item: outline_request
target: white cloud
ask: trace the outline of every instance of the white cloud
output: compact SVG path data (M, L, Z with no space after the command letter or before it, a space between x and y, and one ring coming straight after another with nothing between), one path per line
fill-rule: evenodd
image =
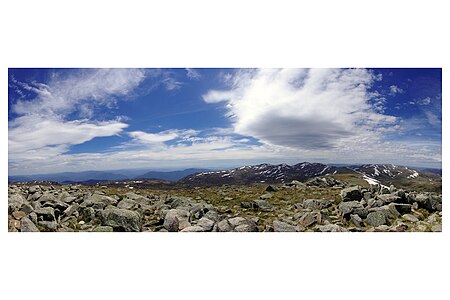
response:
M158 144L169 141L177 139L185 139L197 134L199 131L191 130L168 130L155 133L149 133L138 131L129 132L128 135L133 138L135 142L146 144Z
M418 103L416 104L423 105L429 105L431 102L431 98L429 97L425 97L427 98L420 99L416 101Z
M187 68L186 69L187 74L186 75L189 79L194 80L198 80L202 77L199 71L195 69Z
M42 165L42 160L49 161L54 160L69 150L71 146L89 141L96 137L103 137L115 135L121 133L128 125L122 122L123 117L105 121L93 120L93 109L97 107L110 108L115 104L116 96L127 97L141 83L145 76L145 71L138 69L89 69L70 72L69 75L59 75L63 73L54 73L49 82L45 84L37 82L24 83L11 78L11 84L15 86L32 92L35 97L31 100L19 100L10 108L20 116L9 122L9 136L8 140L9 162L14 165L24 165L22 161L36 160ZM79 118L67 118L71 113L76 113Z
M77 121L73 121L65 122L60 120L41 117L33 115L28 115L17 118L10 123L8 147L9 153L9 158L13 160L18 159L46 158L49 159L54 156L67 151L70 145L81 144L94 138L114 135L119 133L129 125L116 121L99 122Z
M60 115L66 115L77 110L81 107L85 114L89 115L91 110L98 105L113 105L115 101L115 96L124 96L128 94L141 83L145 76L145 71L138 69L100 69L90 70L79 70L72 74L64 77L61 75L55 75L48 84L35 83L20 83L21 86L35 93L36 97L33 101L23 100L19 100L14 106L14 111L20 115L29 114L38 114L47 116Z
M393 126L396 121L395 117L378 113L369 102L371 96L368 90L377 78L372 72L362 69L312 69L308 70L300 69L263 69L238 72L232 80L232 86L230 90L210 90L202 98L208 103L213 103L221 101L227 101L230 116L236 133L257 138L267 144L283 146L299 149L328 149L338 147L343 143L355 136L360 136L369 132L375 136L383 127Z
M400 93L402 93L405 91L399 87L395 85L391 85L390 88L390 94L393 95Z

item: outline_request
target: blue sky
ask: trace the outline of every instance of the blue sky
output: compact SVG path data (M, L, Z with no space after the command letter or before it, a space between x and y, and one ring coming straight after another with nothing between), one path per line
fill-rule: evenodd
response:
M9 171L11 175L70 171L139 168L169 170L193 167L224 168L256 163L294 163L305 161L332 163L390 163L423 167L441 167L442 112L441 69L9 69L8 119L9 123Z

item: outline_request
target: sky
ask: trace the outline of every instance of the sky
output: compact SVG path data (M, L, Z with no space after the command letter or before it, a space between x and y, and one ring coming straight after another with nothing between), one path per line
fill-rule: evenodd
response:
M21 175L90 170L110 170L140 168L152 170L176 170L194 167L217 169L260 163L283 163L294 164L302 161L343 164L386 163L410 166L440 168L442 159L442 69L185 69L9 69L8 124L8 162L10 175Z

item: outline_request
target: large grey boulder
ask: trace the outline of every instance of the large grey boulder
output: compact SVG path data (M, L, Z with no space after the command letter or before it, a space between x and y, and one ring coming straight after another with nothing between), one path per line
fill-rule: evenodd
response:
M192 225L189 223L189 219L190 215L188 211L180 209L172 209L167 212L167 213L164 220L164 225L163 223L164 228L171 232L183 230L183 229Z
M18 193L16 193L8 195L8 210L11 214L14 210L18 210L24 204L26 200L24 196Z
M355 186L351 187L345 188L341 191L341 195L342 201L357 201L361 200L363 196L362 194L359 186Z
M297 231L296 227L285 222L277 220L276 220L274 221L273 222L273 230L276 232L295 232Z
M320 225L316 227L316 230L322 232L345 232L349 231L347 229L336 224L328 224L326 225Z
M305 227L308 227L312 225L317 223L321 223L322 216L320 212L318 211L314 211L312 212L307 212L302 215L299 220L299 224Z
M21 232L39 232L38 228L36 226L31 220L26 217L25 217L21 219L20 224L21 224L20 226Z
M85 197L84 201L80 205L86 207L92 206L96 209L102 209L110 205L116 206L118 202L116 199L106 196L95 193L91 195L86 197Z
M305 199L303 203L303 207L305 208L321 210L330 207L332 204L332 202L328 200L310 199Z
M399 202L401 199L402 198L394 194L382 194L377 196L377 199L383 201L384 204L388 204L394 202Z
M252 201L255 209L256 208L265 211L269 211L273 210L273 206L265 200L259 199L257 199Z
M228 221L229 220L225 219L217 223L217 230L220 232L229 232L233 231L233 227L232 226Z
M386 217L384 213L380 211L376 211L368 214L366 219L366 223L371 226L377 227L378 226L385 225L387 222Z
M63 214L64 216L69 217L79 208L79 204L78 203L74 203L72 204L65 210L64 210Z
M102 213L102 225L111 226L117 231L140 231L140 216L137 212L129 210L112 207L107 207Z
M366 218L368 211L359 201L350 201L346 202L341 202L339 205L339 209L340 213L345 219L349 219L351 214L356 214L360 216L362 218Z
M202 227L206 231L211 231L213 227L215 222L205 217L202 217L201 219L197 221L197 225Z
M43 208L38 208L34 211L37 215L39 220L39 218L40 218L45 221L54 221L55 219L55 212L53 208L51 207L41 207Z
M234 231L239 232L257 232L258 228L255 221L251 219L248 219L240 217L234 217L236 218L232 218L228 219L229 224L234 228Z
M192 226L189 226L185 228L182 230L180 231L183 232L205 232L205 229L203 227L196 225Z
M397 203L392 203L388 205L390 205L394 206L397 211L401 214L406 214L411 212L412 205L411 204Z
M124 209L133 209L138 207L138 203L135 201L131 199L126 198L122 200L117 204L118 209L119 208Z

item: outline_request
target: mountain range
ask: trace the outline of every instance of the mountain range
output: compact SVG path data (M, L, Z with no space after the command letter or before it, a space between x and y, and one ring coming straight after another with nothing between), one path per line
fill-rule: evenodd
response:
M209 169L200 169L193 168L189 169L174 171L165 171L132 170L122 169L124 170L103 171L94 171L72 172L68 172L49 174L42 174L19 176L9 176L8 179L11 182L47 181L52 181L60 183L75 183L79 182L86 183L92 183L106 181L121 180L144 179L157 179L169 181L177 181L188 175L201 172L212 171Z
M421 190L440 190L442 185L441 170L433 169L421 169L388 164L338 165L327 165L320 163L303 162L294 165L280 164L275 165L269 164L250 165L226 170L195 169L194 168L176 171L166 171L125 170L103 171L66 172L62 173L33 175L27 176L9 176L9 182L48 181L52 181L60 183L81 183L94 184L100 182L117 182L127 184L140 182L144 185L152 180L158 180L170 183L174 183L184 186L210 186L228 184L282 183L286 183L295 180L304 181L314 177L331 176L338 179L357 184L369 184L378 183L388 186L393 185L404 188L413 188Z

